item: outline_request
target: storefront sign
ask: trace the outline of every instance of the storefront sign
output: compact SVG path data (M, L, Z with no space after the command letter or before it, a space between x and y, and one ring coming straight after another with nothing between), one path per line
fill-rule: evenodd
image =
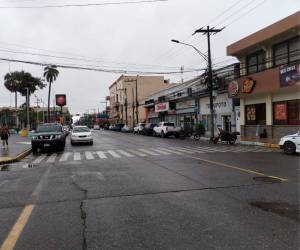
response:
M230 97L233 97L237 95L239 90L239 86L237 81L233 81L229 83L228 88L228 93Z
M195 99L190 99L192 100L181 101L183 102L177 102L176 105L176 110L181 109L185 109L195 107Z
M164 112L169 110L169 102L165 102L163 103L159 103L155 105L155 111L156 113L160 112Z
M56 97L56 105L61 107L66 105L66 95L64 94L57 94Z
M213 103L214 109L217 114L225 113L228 114L232 112L232 100L234 99L229 98L227 93L223 93L225 94L220 94L214 99ZM209 97L203 97L205 98L200 98L200 114L203 115L210 114L210 101Z
M225 101L224 102L220 102L214 103L213 104L214 109L226 108L227 104ZM206 104L206 106L209 110L210 107L210 104Z
M254 81L251 77L247 77L244 81L242 87L242 91L240 92L244 93L248 93L248 94L252 92L255 86L255 82L256 84L255 79Z
M274 115L275 120L282 121L283 119L283 121L287 120L287 107L286 103L277 103L279 104L275 104L274 107L275 114Z
M286 87L296 85L300 85L300 64L298 63L294 63L296 64L285 66L281 66L279 70L280 83L280 87Z

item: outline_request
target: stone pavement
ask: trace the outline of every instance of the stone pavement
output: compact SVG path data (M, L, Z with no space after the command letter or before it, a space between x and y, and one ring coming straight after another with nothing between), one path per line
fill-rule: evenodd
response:
M3 149L2 143L1 141L0 150L0 164L5 162L8 161L16 160L17 157L23 153L31 149L31 147L30 138L26 137L21 137L20 135L16 135L14 134L10 136L8 142L9 144L8 149Z

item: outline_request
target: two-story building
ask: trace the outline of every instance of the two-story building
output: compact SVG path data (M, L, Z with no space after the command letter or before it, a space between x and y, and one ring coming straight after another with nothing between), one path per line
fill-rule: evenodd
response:
M227 49L227 55L233 56L237 57L240 62L240 76L233 82L229 85L229 91L233 97L240 98L240 115L241 133L243 137L277 139L284 135L294 133L300 129L300 63L300 46L299 39L300 27L299 23L300 17L300 12L297 12L228 46Z
M121 122L133 127L136 123L145 121L145 111L143 106L147 97L153 93L162 89L169 87L169 82L164 80L164 76L130 76L122 75L114 82L113 82L109 88L110 96L110 110L109 114L114 123Z

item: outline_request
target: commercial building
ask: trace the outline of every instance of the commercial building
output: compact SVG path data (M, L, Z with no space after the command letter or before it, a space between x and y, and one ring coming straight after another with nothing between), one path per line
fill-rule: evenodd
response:
M192 130L195 124L202 124L206 130L209 130L210 124L209 92L207 88L207 75L205 74L180 84L175 85L170 88L157 92L147 98L145 105L147 122L157 123L161 121L167 121L172 122L186 130ZM237 71L236 64L234 64L214 70L214 78L215 82L213 91L214 95L214 110L215 132L218 133L217 127L230 131L236 131L235 105L239 105L238 100L234 99L228 97L227 89L228 83L234 79Z
M168 81L165 81L163 76L128 76L122 75L109 87L110 97L110 110L109 114L114 123L122 122L132 126L137 123L145 121L145 111L143 106L147 97L153 93L162 89L168 88L170 85Z
M237 57L240 62L240 76L228 86L231 97L240 98L240 115L241 133L243 137L277 139L284 135L294 133L300 129L300 98L299 94L300 80L300 54L299 50L300 46L299 40L300 24L299 26L300 11L242 39L232 44L227 47L227 55L233 56Z

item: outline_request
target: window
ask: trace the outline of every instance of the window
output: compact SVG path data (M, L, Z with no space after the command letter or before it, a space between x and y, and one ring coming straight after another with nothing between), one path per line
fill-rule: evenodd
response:
M277 66L300 60L300 55L299 46L300 42L299 41L299 37L295 37L279 44L274 45L273 48L273 66Z
M273 103L273 123L276 125L300 125L300 101L299 99L297 100L293 100Z
M260 104L248 105L245 106L245 117L246 125L265 125L266 123L266 104L264 103Z
M258 72L264 70L266 66L265 64L266 58L266 54L264 50L261 50L247 56L246 61L247 74L250 74Z

